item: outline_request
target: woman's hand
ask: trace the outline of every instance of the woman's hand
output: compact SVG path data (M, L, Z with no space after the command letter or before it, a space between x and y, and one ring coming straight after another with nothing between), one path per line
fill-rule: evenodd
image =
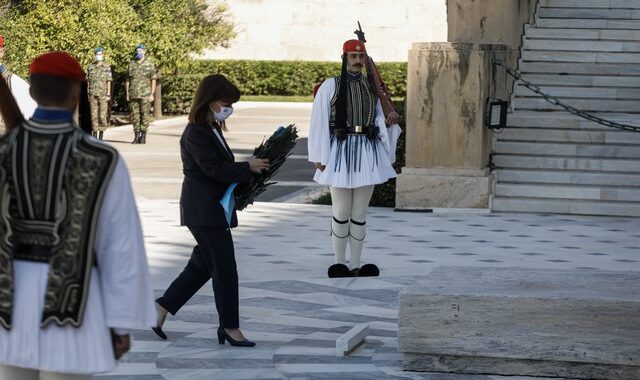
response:
M323 170L327 167L326 166L321 164L322 163L314 163L314 164L316 168L317 169L321 171L325 171Z
M251 172L258 174L269 168L269 161L270 160L266 159L251 158L248 162L249 162Z

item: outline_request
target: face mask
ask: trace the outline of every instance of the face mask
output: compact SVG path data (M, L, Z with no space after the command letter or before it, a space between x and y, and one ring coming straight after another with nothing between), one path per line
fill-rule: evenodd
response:
M0 74L4 73L5 69L5 66L2 64L0 64Z
M143 53L139 52L138 51L135 55L135 59L137 60L141 60L144 56Z
M221 111L219 112L215 112L210 106L210 108L214 114L214 120L218 122L224 121L225 120L229 117L230 117L233 112L233 108L229 107L221 107Z
M96 55L95 58L95 60L99 62L103 60L103 55Z

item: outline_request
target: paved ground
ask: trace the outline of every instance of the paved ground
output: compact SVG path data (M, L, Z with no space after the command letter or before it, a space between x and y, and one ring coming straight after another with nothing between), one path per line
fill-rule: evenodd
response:
M565 269L640 270L640 219L618 218L476 213L403 213L381 208L372 208L368 218L369 230L363 260L379 264L382 269L381 277L372 279L326 279L326 268L333 261L328 228L330 209L326 206L267 203L258 203L240 214L240 226L234 232L241 285L241 324L248 337L257 341L257 348L245 349L218 345L215 336L217 320L211 287L206 286L178 314L167 321L168 341L161 341L150 331L135 331L133 350L114 373L106 375L106 379L402 379L469 380L505 379L505 377L410 373L401 371L401 357L396 351L398 291L442 265ZM178 226L178 206L176 201L140 200L139 205L142 217L155 290L159 295L181 270L190 253L193 241L187 230ZM371 332L365 344L349 357L336 357L334 340L354 325L363 322L370 323Z
M217 320L211 287L206 286L174 317L170 317L165 326L170 340L161 342L151 331L135 331L133 348L114 372L100 377L109 380L212 379L413 379L456 380L525 379L520 377L478 376L402 372L401 355L396 352L398 294L404 287L426 276L438 266L488 266L563 269L640 270L640 219L509 214L490 214L486 212L406 213L372 207L368 217L368 232L363 261L377 263L382 269L380 278L326 279L326 269L333 261L329 232L330 207L284 203L257 203L239 214L240 227L233 231L240 277L241 325L247 336L257 342L257 347L248 349L218 345L215 336ZM181 176L178 140L187 119L180 118L156 123L152 128L145 146L129 145L132 134L129 127L114 128L105 135L123 154L130 168L143 222L153 283L159 296L185 265L194 243L188 231L178 225L178 204ZM263 104L239 103L229 126L228 140L240 159L248 157L255 146L278 126L295 122L301 130L301 140L293 156L279 175L280 187L271 187L262 200L286 199L311 183L312 168L306 160L306 136L308 129L309 104ZM365 344L348 357L335 357L335 339L357 323L369 323L371 330Z

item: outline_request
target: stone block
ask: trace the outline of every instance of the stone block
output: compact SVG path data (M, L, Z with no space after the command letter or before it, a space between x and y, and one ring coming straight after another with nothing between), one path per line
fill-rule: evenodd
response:
M347 356L351 352L358 346L364 342L369 332L369 328L368 324L358 324L341 336L336 340L336 356Z
M638 380L640 376L640 272L616 272L592 270L557 271L514 268L440 267L433 271L428 279L420 282L402 292L400 296L398 341L399 351L404 354L405 370L507 375L562 377L588 379Z
M433 168L429 169L404 167L396 180L396 208L401 209L463 208L487 208L488 200L490 189L490 178L487 170Z

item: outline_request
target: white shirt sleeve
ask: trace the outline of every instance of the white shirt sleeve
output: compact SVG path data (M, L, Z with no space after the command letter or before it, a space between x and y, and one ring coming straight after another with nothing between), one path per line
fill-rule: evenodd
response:
M33 114L38 104L31 98L29 91L29 84L24 80L17 75L12 73L11 78L11 91L15 99L18 106L23 114L25 119L28 120Z
M394 124L388 127L386 126L384 113L381 104L380 100L378 100L376 106L376 114L375 123L379 128L379 133L378 137L384 148L389 158L391 164L395 163L396 159L396 148L398 139L402 131L398 124Z
M335 79L331 78L324 81L318 90L313 103L312 108L308 141L308 152L309 156L308 160L315 163L319 162L323 165L327 164L329 160L330 150L330 136L329 123L331 108L331 99L335 91Z
M155 307L145 249L141 224L127 169L122 157L118 157L118 162L105 194L99 217L95 246L100 283L107 325L112 328L127 329L145 329L155 325Z
M386 129L388 135L390 147L389 156L391 165L396 162L396 152L397 144L399 137L402 133L402 130L398 124L393 124Z

